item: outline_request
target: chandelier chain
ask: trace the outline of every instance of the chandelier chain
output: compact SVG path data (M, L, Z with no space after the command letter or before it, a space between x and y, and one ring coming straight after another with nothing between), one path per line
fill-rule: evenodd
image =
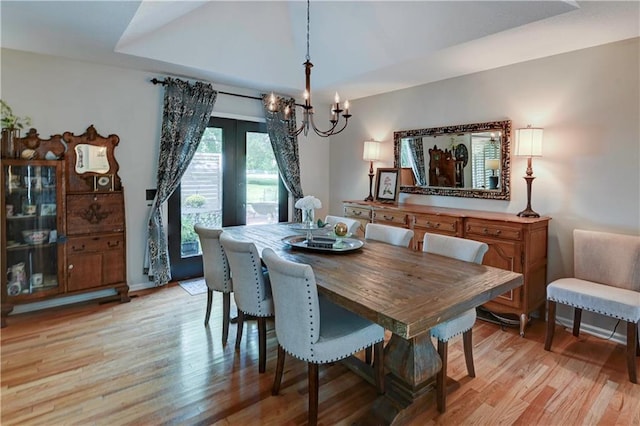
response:
M306 60L310 62L310 0L307 0L307 22L306 43Z
M349 112L349 101L344 101L344 110L338 95L336 92L335 101L331 106L329 122L330 126L328 130L322 130L317 128L314 120L314 109L311 102L311 69L313 65L310 60L310 0L307 0L307 7L306 62L304 63L305 71L305 100L302 106L303 112L302 122L299 128L295 127L295 121L289 121L291 112L290 106L285 106L281 120L284 122L289 122L290 127L289 136L296 136L303 133L306 137L311 129L320 137L328 137L340 133L346 128L349 119L352 115ZM277 108L275 95L271 93L268 107L271 112L275 112ZM294 103L293 108L296 108Z

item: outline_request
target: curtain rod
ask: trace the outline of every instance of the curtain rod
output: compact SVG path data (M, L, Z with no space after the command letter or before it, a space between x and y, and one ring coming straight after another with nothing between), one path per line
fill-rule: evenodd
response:
M218 91L219 94L227 95L232 96L250 99L258 100L262 101L263 99L260 97L253 96L234 93L222 91ZM160 84L164 86L167 84L166 80L158 80L158 79L154 77L154 78L150 80L154 85ZM295 103L296 106L302 106L302 104L299 104Z

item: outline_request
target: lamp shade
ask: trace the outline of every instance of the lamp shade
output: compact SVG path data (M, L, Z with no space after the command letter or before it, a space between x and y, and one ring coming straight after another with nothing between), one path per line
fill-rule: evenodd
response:
M526 128L516 129L515 154L517 156L525 156L530 157L542 155L543 128L533 128L529 126Z
M488 170L498 170L500 166L500 164L499 166L500 160L498 159L485 159L485 168Z
M364 141L363 160L370 161L376 161L380 160L380 142L372 140Z

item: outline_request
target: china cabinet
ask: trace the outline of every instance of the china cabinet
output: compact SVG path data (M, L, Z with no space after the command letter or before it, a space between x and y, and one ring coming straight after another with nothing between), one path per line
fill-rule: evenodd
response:
M525 327L533 311L539 310L543 319L546 298L547 250L548 228L549 217L531 218L522 218L513 214L450 208L442 208L404 203L390 205L358 201L345 201L343 204L344 216L357 218L366 226L367 221L408 228L414 230L414 238L411 246L415 250L422 250L422 242L425 233L435 233L481 241L488 244L489 249L484 258L483 264L500 268L523 274L524 281L522 286L501 295L483 305L489 311L499 314L513 314L518 316L520 327L520 334L524 337Z
M123 191L117 173L118 167L112 152L119 139L115 134L103 139L91 126L84 135L76 136L68 132L63 135L55 135L46 140L40 139L35 129L31 129L26 137L16 139L14 148L18 158L2 158L0 184L2 191L1 227L2 265L2 282L0 294L2 298L2 327L6 325L6 318L16 305L83 292L114 288L120 301L129 301L126 279L126 253Z

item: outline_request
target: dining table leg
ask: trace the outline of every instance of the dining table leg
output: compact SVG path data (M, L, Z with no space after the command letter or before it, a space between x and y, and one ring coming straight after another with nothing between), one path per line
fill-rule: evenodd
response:
M442 362L431 340L429 332L425 332L408 340L393 334L385 348L384 357L384 362L387 373L385 387L385 394L380 396L373 404L370 415L376 420L376 424L390 424L399 425L407 423L414 415L427 409L428 404L435 404L435 375L442 367Z

